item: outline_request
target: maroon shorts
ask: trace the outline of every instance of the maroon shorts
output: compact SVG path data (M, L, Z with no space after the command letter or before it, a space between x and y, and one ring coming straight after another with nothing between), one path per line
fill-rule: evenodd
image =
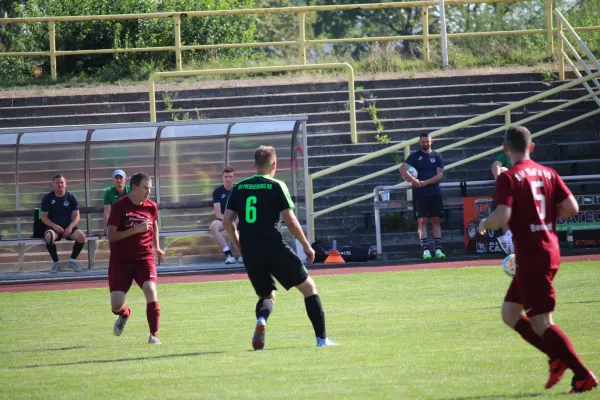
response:
M127 293L130 288L133 281L135 281L141 289L144 282L149 281L157 282L157 272L154 260L139 260L141 261L127 262L110 262L109 265L108 272L109 288L110 292L117 291L121 291Z
M526 315L529 317L545 313L553 312L556 304L556 297L552 282L559 268L537 267L533 267L526 269L521 269L517 268L517 273L507 291L504 301L523 305Z

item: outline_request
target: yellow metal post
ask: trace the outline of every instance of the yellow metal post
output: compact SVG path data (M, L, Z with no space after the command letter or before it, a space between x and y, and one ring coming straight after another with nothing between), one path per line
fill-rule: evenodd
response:
M307 178L308 180L308 191L307 196L308 200L307 202L308 212L310 220L309 227L309 233L310 239L313 243L315 240L315 217L313 213L314 209L313 186L313 178L310 174Z
M150 121L152 122L156 122L156 117L155 88L155 84L153 79L151 77L149 87L149 94L150 116Z
M422 12L423 37L423 46L424 60L429 63L430 60L430 56L429 33L429 29L428 8L429 7L425 6L421 8Z
M511 111L509 110L507 110L505 116L505 125L507 129L510 127L511 123Z
M565 78L564 54L564 49L563 51L564 43L562 37L563 23L559 18L557 21L558 50L558 58L559 76L559 80L563 81Z
M55 22L48 22L49 32L49 44L51 63L51 79L56 82L57 79L57 74L56 51L56 37Z
M552 16L553 10L553 0L546 0L546 14L547 28L546 26L547 32L547 47L548 57L554 57L553 36L553 14Z
M404 146L404 160L408 159L408 158L410 155L410 146L406 146L405 148ZM407 200L408 202L412 202L413 196L412 189L407 189L406 194L407 192Z
M348 81L349 99L350 120L351 128L351 141L354 145L358 143L357 129L356 114L355 87L353 67L349 64L346 64L347 66Z
M301 11L298 15L299 33L299 38L298 43L302 65L307 65L306 46L306 34L305 30L306 24L306 13Z
M178 71L183 71L182 64L181 41L181 22L179 14L173 16L174 25L175 41L176 63L176 67Z

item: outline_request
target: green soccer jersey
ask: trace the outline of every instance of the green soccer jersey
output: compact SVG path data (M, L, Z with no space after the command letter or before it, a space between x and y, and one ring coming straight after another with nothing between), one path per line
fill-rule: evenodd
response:
M105 190L104 195L103 204L106 205L112 205L121 198L126 196L127 195L131 192L130 186L129 185L125 185L125 189L124 193L119 193L114 185L113 187L112 187Z
M501 152L495 160L501 163L501 167L510 168L512 167L512 164L509 157L508 156L505 152Z
M285 183L267 176L255 175L236 184L232 190L225 208L237 212L239 219L238 227L241 242L249 242L259 240L282 240L282 236L278 229L281 212L288 209L294 210L295 207Z

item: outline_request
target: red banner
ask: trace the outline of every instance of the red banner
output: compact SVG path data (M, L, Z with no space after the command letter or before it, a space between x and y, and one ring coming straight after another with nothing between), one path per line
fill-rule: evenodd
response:
M465 247L469 253L479 253L477 254L487 253L504 252L496 239L502 234L502 230L491 230L482 235L479 234L478 229L479 223L482 218L486 218L490 215L494 208L494 199L489 196L482 197L467 197L463 198Z

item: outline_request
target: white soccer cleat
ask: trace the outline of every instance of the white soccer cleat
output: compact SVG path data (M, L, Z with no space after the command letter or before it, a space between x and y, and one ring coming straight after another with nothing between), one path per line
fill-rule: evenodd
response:
M432 257L430 250L424 250L423 255L423 259L426 260L430 260Z
M336 346L339 345L331 340L332 339L327 338L323 339L318 337L316 339L317 343L317 347L325 347L332 346Z
M75 272L81 272L81 270L76 261L72 260L69 261L70 265Z
M243 259L241 255L237 260L237 263L242 264L243 264Z
M56 261L58 262L54 262L51 269L51 274L56 274L60 269L60 261Z
M148 343L150 344L157 345L161 344L161 342L156 336L150 335L149 338Z
M504 236L499 236L497 239L497 241L500 246L505 253L505 254L509 255L511 254L509 242L510 238L508 241Z
M235 257L234 257L230 255L226 257L225 264L236 264L237 261L236 261Z
M120 316L119 316L114 325L114 327L113 332L115 336L120 336L122 333L125 327L128 320L129 319L124 317Z

